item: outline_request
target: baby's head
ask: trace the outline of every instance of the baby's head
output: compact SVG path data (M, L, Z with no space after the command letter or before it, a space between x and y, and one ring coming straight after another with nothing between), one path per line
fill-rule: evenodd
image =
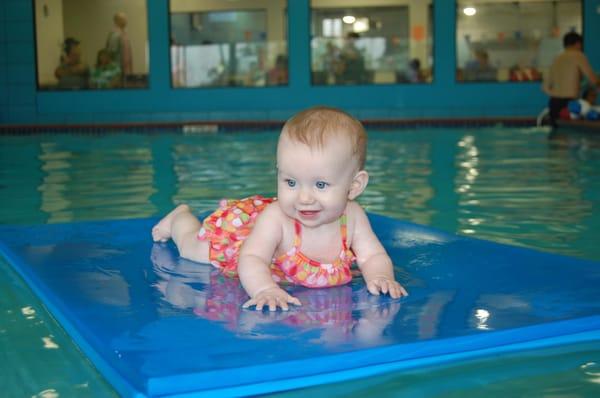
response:
M328 107L320 106L307 109L297 114L288 120L283 127L280 137L280 139L285 138L307 145L312 150L319 150L331 144L335 144L341 140L348 140L352 154L351 158L356 162L357 171L364 169L366 157L367 136L363 126L359 121L350 115L338 109Z
M368 184L368 174L364 169L367 136L361 123L349 115L337 109L325 107L316 107L301 112L286 122L279 138L277 156L278 180L278 204L285 214L300 221L306 226L313 227L337 221L345 211L348 201L357 198Z

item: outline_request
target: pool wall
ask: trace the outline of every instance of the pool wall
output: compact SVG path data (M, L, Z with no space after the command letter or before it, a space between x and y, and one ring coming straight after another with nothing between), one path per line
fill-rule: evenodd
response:
M523 83L456 83L455 78L455 0L434 0L434 79L431 84L321 87L310 84L309 17L310 0L288 0L289 28L290 85L285 87L172 89L170 82L168 8L168 0L148 0L150 63L149 88L129 90L42 92L36 88L36 72L33 0L1 0L0 5L0 127L20 126L152 123L182 123L198 121L282 121L299 109L318 104L326 104L343 108L364 120L504 118L533 118L545 107L546 99L539 82ZM594 40L600 36L600 0L583 0L583 25L586 51L595 70L600 70L600 48Z

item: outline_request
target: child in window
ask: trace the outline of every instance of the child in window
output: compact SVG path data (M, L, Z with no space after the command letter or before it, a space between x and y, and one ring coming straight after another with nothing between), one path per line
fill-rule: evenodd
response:
M90 79L90 86L93 88L115 88L121 86L121 68L113 61L111 53L107 49L102 49L98 51L96 65L92 72Z
M343 285L352 281L350 266L356 261L371 294L388 294L395 299L408 293L395 279L391 260L372 230L365 212L354 200L363 192L368 182L368 174L364 169L367 136L360 122L342 111L333 108L317 107L301 112L286 122L280 135L277 148L278 194L277 199L254 196L240 200L222 201L218 210L206 218L201 224L186 204L179 205L151 229L154 241L173 239L182 257L199 262L209 262L230 276L238 275L242 285L250 297L242 307L254 306L259 311L266 307L273 311L279 308L287 311L290 304L301 305L300 301L278 286L279 282L299 284L308 287L322 287Z

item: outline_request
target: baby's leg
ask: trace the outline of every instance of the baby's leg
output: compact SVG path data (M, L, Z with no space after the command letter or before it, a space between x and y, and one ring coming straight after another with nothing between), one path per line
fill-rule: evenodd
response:
M201 227L201 223L192 213L188 205L183 204L178 206L168 214L155 225L152 230L152 234L154 242L165 242L172 238L178 249L181 257L194 261L207 263L209 259L209 249L207 241L197 239L197 234Z
M155 242L166 242L172 238L172 223L175 217L182 213L189 213L191 216L191 211L188 205L182 204L174 209L159 221L152 229L152 237Z

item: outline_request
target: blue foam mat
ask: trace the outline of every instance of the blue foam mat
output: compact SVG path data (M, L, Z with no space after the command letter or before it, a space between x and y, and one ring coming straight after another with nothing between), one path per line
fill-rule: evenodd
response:
M108 381L124 396L183 395L187 396L250 395L356 378L414 367L499 353L583 341L600 341L600 263L586 261L454 235L380 216L370 215L373 226L397 266L396 274L412 295L398 300L368 294L359 276L350 285L326 289L289 288L305 304L288 312L262 313L240 309L246 297L237 280L224 277L210 266L179 259L173 244L153 244L148 233L157 219L144 219L31 226L0 226L0 251L32 288Z

